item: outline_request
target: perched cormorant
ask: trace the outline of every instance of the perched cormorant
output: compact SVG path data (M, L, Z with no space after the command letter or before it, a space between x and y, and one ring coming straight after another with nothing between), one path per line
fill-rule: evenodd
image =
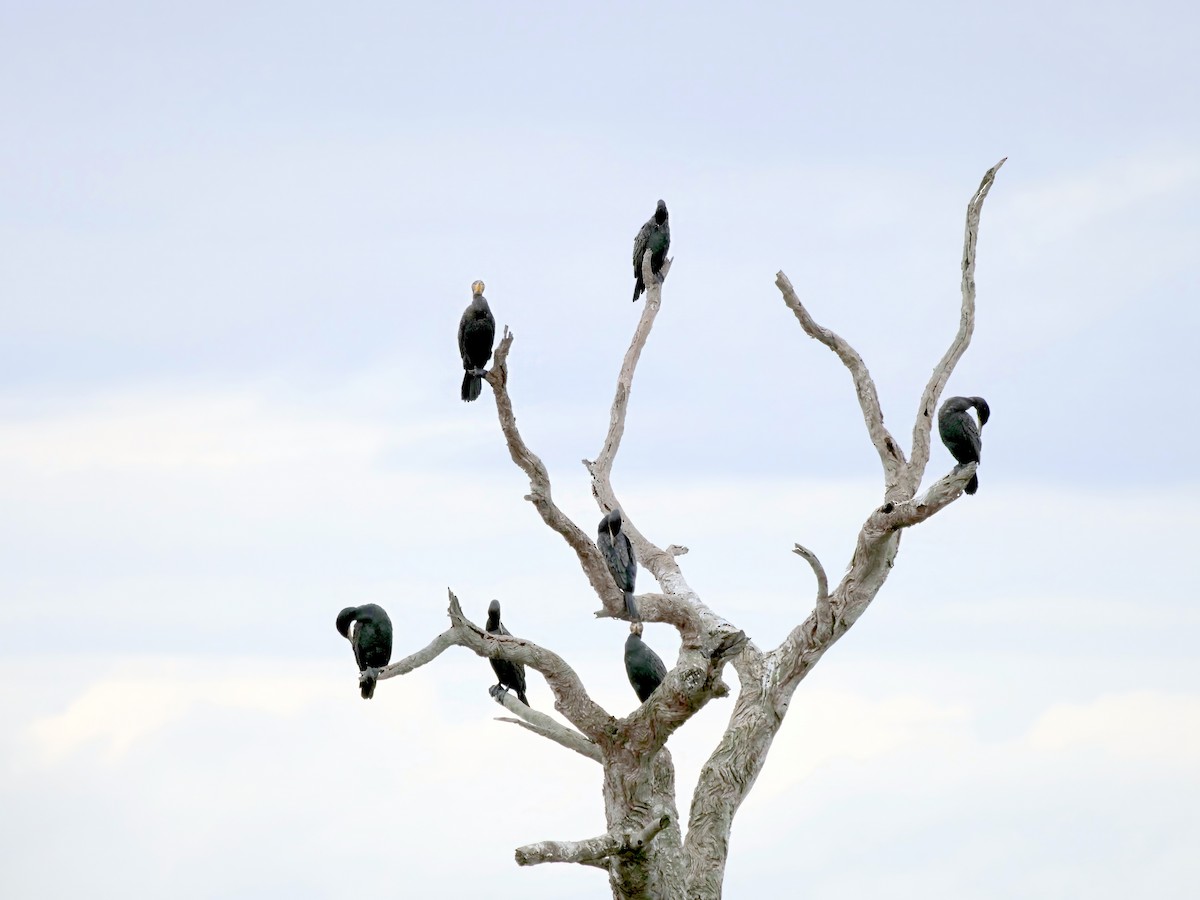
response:
M526 680L524 664L498 658L491 658L490 663L498 679L498 684L491 689L494 697L501 689L510 688L515 691L519 700L526 706L530 705L526 696ZM500 603L493 599L489 605L486 631L490 634L511 635L500 620Z
M625 665L628 678L640 701L644 703L662 682L667 673L667 668L661 659L641 638L641 624L633 626L625 646Z
M940 408L938 415L938 428L941 439L958 463L963 464L980 461L981 447L980 430L990 417L990 409L984 398L955 396L947 399ZM975 494L978 487L978 475L973 475L964 488L966 494ZM978 426L968 411L974 406L979 418Z
M362 606L345 608L338 615L336 621L337 630L352 643L355 658L361 673L360 682L362 699L372 699L376 683L377 670L387 665L391 658L393 634L392 624L385 610L376 604L367 604Z
M635 238L632 260L636 282L632 300L636 301L646 288L643 279L643 257L648 250L651 254L651 267L653 274L662 280L660 272L670 244L670 232L667 207L664 201L659 199L655 213L641 228Z
M491 356L495 332L495 321L483 293L485 286L481 280L472 283L473 298L461 317L458 332L458 343L465 373L462 382L461 395L462 401L473 401L480 395L485 368Z
M619 509L613 509L610 513L603 517L599 523L597 545L617 586L623 591L626 609L631 621L640 621L640 615L633 594L636 579L637 561L629 537L622 529L622 516Z

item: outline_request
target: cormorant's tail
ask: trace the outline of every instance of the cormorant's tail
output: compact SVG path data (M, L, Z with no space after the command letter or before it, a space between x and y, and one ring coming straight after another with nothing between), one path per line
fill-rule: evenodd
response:
M645 289L643 282L639 276L635 284L635 288L632 299L634 303L636 302Z
M471 369L464 373L461 389L461 399L468 402L473 401L480 396L482 387L482 377L473 373Z
M520 701L526 706L531 708L526 696L525 692L523 690L517 692L517 696Z
M633 622L641 621L640 612L638 608L632 591L624 591L624 597L625 605L627 613Z
M375 670L366 670L361 675L361 686L360 691L362 699L372 699L377 681Z
M977 475L972 475L971 479L969 480L964 489L965 493L970 495L974 495L978 489L979 483Z

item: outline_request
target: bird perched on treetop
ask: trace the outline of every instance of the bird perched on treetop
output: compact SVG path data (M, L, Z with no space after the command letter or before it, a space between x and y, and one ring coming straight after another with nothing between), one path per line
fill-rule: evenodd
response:
M990 418L990 409L984 398L955 396L947 399L940 408L938 415L938 429L942 441L959 464L979 463L981 452L981 428ZM978 476L973 474L963 490L968 494L975 494L978 487ZM968 411L974 406L979 418L978 426Z
M491 356L495 333L495 321L483 292L485 287L484 282L476 280L472 285L473 298L461 317L458 332L458 344L465 372L462 383L461 394L462 401L473 401L481 394L482 376L486 374L485 368Z
M651 254L651 272L662 281L661 271L670 243L670 232L667 207L664 201L660 199L657 203L655 214L641 227L635 238L632 261L635 277L635 288L632 300L636 301L646 288L643 279L643 258L647 251Z
M336 624L338 632L350 640L360 672L360 688L362 699L372 699L377 679L377 670L390 662L393 634L392 624L385 610L376 604L367 604L362 606L345 608L337 615Z
M640 615L633 594L636 579L637 561L629 537L622 529L623 519L619 509L614 509L600 520L598 531L597 545L617 586L623 591L626 609L631 621L640 621Z
M499 683L490 690L494 698L503 689L510 688L515 691L519 700L526 706L530 705L526 696L525 665L494 657L489 659ZM501 612L498 600L492 600L488 609L488 617L485 630L490 634L505 635L512 636L502 623L500 618Z
M624 656L627 675L640 701L644 703L662 682L667 673L667 669L661 658L641 639L642 625L638 623L631 627L631 632L626 642Z

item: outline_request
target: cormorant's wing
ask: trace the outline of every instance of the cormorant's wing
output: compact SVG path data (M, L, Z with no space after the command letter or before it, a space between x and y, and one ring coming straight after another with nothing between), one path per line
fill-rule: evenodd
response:
M363 623L356 621L351 625L350 638L356 662L360 672L368 667L364 660L364 654L362 646L362 637Z
M974 418L968 413L964 412L962 415L962 426L963 436L966 442L970 445L974 452L975 461L981 459L981 436Z
M625 584L618 584L624 589L633 590L636 577L636 568L637 562L629 536L622 531L614 543L614 552L621 572L626 573Z
M471 310L469 305L461 317L458 329L458 344L460 352L460 356L465 362L467 357L466 342L466 334Z
M651 233L654 224L653 217L641 227L635 238L633 249L632 261L635 276L639 276L641 272L642 259L648 247Z
M618 552L612 539L605 530L601 530L597 540L597 545L605 561L607 566L615 581L620 582L616 574L619 570L620 562Z

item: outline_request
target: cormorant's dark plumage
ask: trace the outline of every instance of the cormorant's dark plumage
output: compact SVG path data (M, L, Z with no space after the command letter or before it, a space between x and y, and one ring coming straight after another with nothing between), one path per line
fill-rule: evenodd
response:
M638 625L631 632L626 642L624 655L627 675L640 701L644 703L662 682L667 673L667 668L661 659L641 638L641 629Z
M651 254L651 267L653 274L661 279L661 269L670 245L670 232L667 207L664 201L659 199L655 213L641 228L635 238L632 261L635 277L635 289L632 300L636 301L646 288L643 279L643 257L648 250Z
M362 606L345 608L338 615L336 621L337 630L351 642L357 664L362 675L360 679L361 695L363 699L370 699L373 695L376 683L376 670L385 666L390 662L393 636L392 624L385 610L376 604L367 604Z
M636 579L637 561L629 537L622 529L622 516L619 509L614 509L599 522L597 545L617 586L623 591L626 609L631 621L640 621L640 615L633 594Z
M956 461L961 464L980 461L981 449L980 429L990 418L990 409L984 398L955 396L947 399L940 408L938 415L938 428L941 439ZM968 494L975 494L978 488L978 476L973 475L963 490ZM979 427L968 411L973 406L979 415Z
M513 662L498 658L491 658L490 663L498 679L498 685L492 689L494 693L502 688L510 688L515 691L519 700L526 706L530 705L526 696L526 680L524 664ZM491 634L511 635L500 620L500 604L496 599L489 604L486 631Z
M472 401L480 396L485 368L491 356L495 332L495 321L483 293L485 285L481 280L472 283L473 299L462 315L458 331L458 342L464 370L461 392L462 401Z

